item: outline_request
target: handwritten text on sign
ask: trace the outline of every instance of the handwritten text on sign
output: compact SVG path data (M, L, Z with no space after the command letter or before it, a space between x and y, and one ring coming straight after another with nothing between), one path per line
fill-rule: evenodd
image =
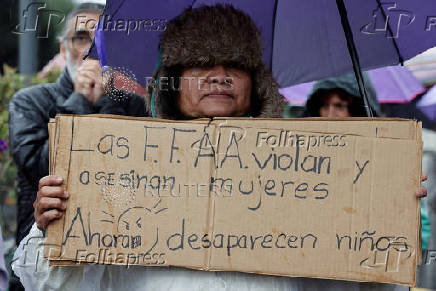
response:
M417 184L415 176L419 176L419 167L416 123L409 121L368 121L364 123L343 120L340 129L330 125L328 132L323 132L323 121L305 121L319 124L319 131L305 131L303 121L268 121L268 127L260 121L231 120L171 122L82 117L61 117L57 119L59 140L56 146L55 172L68 171L67 191L72 194L60 233L54 241L61 246L62 252L50 259L92 263L99 263L185 266L191 268L229 270L287 275L410 283L416 259L417 237L417 213L413 194ZM61 153L62 142L71 149L65 159ZM377 132L397 133L397 138L385 138ZM357 134L365 123L365 134ZM368 126L375 128L368 132Z

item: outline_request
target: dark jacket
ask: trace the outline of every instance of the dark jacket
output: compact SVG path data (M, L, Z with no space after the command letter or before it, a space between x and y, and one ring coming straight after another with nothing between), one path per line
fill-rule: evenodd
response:
M140 96L131 94L120 102L115 101L104 94L93 106L82 94L74 93L74 85L66 68L55 83L39 85L21 90L14 95L9 105L9 124L10 144L14 160L18 167L18 173L17 177L18 183L17 194L18 192L17 219L18 223L16 237L17 245L29 231L34 221L33 208L33 203L36 197L39 179L48 174L49 165L48 146L48 120L60 113L79 114L85 114L100 113L135 116L146 116L144 99Z
M334 77L321 80L315 83L308 97L306 104L306 110L304 114L305 117L319 117L319 110L321 106L321 100L325 93L334 90L342 90L353 97L352 109L351 107L350 112L353 117L365 117L367 116L363 100L360 96L359 88L354 73L350 73L338 77ZM368 94L368 102L374 117L381 117L381 112L380 105L377 99L375 90L367 74L364 72L364 78L366 90Z

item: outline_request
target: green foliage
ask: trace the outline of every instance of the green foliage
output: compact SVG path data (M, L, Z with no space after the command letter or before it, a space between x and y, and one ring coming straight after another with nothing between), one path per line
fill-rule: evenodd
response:
M30 78L19 75L16 70L4 64L3 69L4 74L0 74L0 155L0 207L2 204L11 205L16 204L16 168L10 150L10 148L5 150L1 148L1 144L7 144L9 147L8 111L8 104L14 94L21 89L33 85L54 82L61 72L51 72L45 77L39 77L36 75ZM3 225L3 217L0 216L0 225Z
M50 60L51 60L54 55L59 52L59 43L57 37L60 35L61 31L65 24L65 20L59 23L59 18L53 17L49 30L48 38L40 38L39 43L38 60L40 65L39 68L40 68ZM44 9L47 11L54 11L55 14L61 16L65 16L73 9L73 4L71 0L45 0L44 2L46 6ZM50 13L40 13L41 17L45 17L46 18L51 17ZM47 20L41 20L41 23L47 23Z

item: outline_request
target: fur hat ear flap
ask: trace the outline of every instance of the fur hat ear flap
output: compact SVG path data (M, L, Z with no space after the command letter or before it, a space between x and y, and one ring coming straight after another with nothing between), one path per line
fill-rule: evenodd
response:
M176 119L177 117L173 111L177 105L177 101L168 88L163 88L162 81L167 81L169 77L169 69L163 66L154 73L152 80L148 86L147 89L146 104L148 112L154 117L162 118L167 119Z
M258 97L261 105L259 109L259 115L253 117L270 118L281 118L283 113L284 97L278 92L279 86L273 78L269 70L262 64L257 70L253 82L253 89L256 90L256 94Z

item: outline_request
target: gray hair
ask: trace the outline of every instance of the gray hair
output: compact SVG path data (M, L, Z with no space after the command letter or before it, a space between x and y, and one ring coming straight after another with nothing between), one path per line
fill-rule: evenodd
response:
M75 16L81 13L95 13L100 15L103 11L105 6L101 4L95 3L90 3L92 2L88 3L83 3L74 8L67 16L66 19L64 26L58 38L59 41L63 41L67 37L71 24L72 21Z

